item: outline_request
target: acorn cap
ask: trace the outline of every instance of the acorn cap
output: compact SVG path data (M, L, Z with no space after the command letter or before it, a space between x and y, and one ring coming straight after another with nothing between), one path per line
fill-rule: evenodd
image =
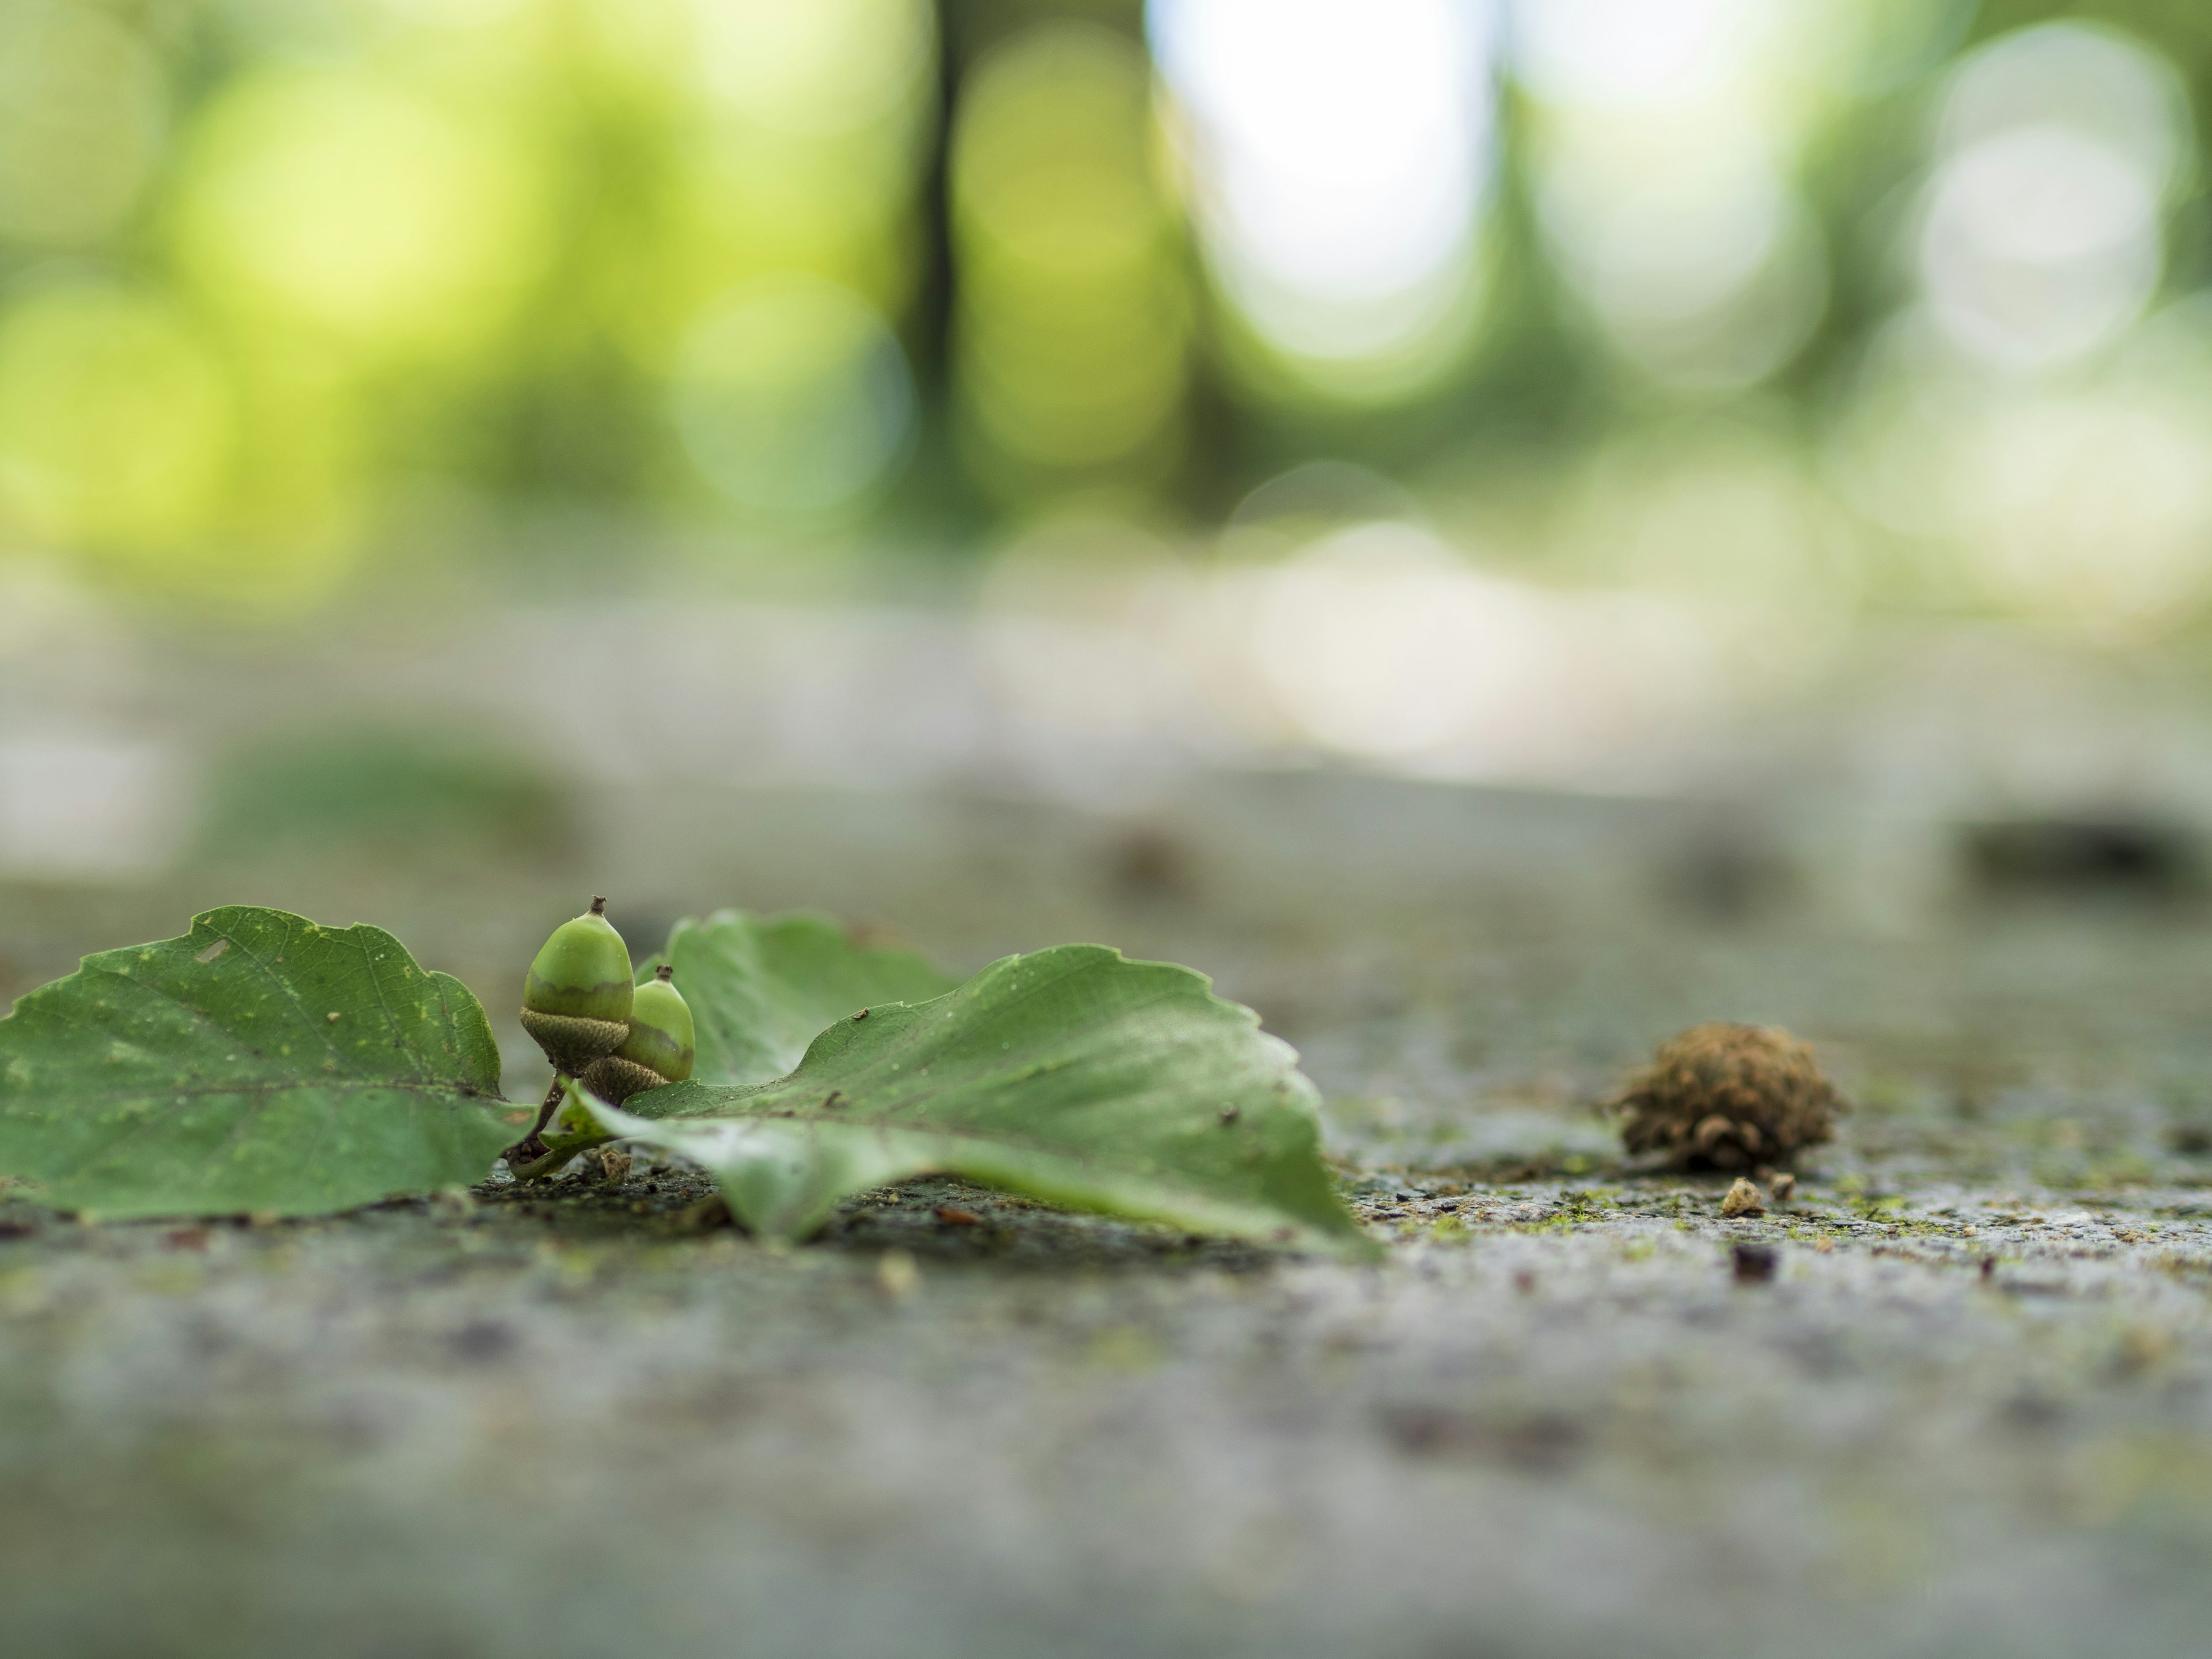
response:
M635 1094L690 1078L696 1058L694 1023L687 1003L672 983L672 969L664 963L653 979L637 988L626 1038L616 1051L595 1061L580 1080L603 1099L617 1105Z
M594 897L590 911L556 927L533 961L526 982L521 1022L560 1073L573 1076L623 1042L635 994L627 945L604 916L605 898Z
M611 1053L627 1036L627 1026L623 1023L566 1016L544 1014L526 1007L520 1011L520 1023L526 1032L537 1042L558 1074L566 1077L580 1077L597 1060Z

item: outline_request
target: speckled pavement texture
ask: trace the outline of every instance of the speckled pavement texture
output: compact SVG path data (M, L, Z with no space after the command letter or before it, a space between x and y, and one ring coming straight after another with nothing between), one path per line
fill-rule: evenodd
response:
M1805 881L1750 906L1680 889L1679 823L1658 808L1270 785L1191 800L1139 831L1073 814L924 802L892 823L845 801L754 803L741 857L702 833L672 853L713 902L817 902L888 919L957 966L1073 936L1194 963L1299 1046L1328 1097L1328 1140L1349 1196L1388 1253L1376 1267L1291 1257L923 1181L854 1200L817 1243L772 1250L712 1222L696 1174L642 1159L613 1186L587 1169L539 1191L505 1183L297 1225L79 1225L15 1205L0 1220L0 1613L10 1659L70 1656L1012 1656L2184 1655L2212 1630L2212 921L2178 894L1989 903L1963 891L1910 927L1863 926ZM1785 1205L1723 1221L1724 1182L1626 1165L1591 1104L1662 1036L1708 1017L1783 1023L1814 1042L1855 1108ZM497 1006L580 869L488 878L464 903L370 871L185 872L157 891L12 895L5 947L17 990L84 951L176 929L193 905L247 898L388 926Z

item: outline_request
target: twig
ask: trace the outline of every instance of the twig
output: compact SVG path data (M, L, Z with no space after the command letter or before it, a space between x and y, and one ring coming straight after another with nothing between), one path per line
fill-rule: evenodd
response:
M616 1138L602 1133L594 1133L569 1136L557 1136L550 1143L546 1143L542 1155L518 1165L510 1157L510 1170L515 1180L520 1182L539 1179L556 1173L576 1156Z
M541 1136L543 1131L563 1098L567 1079L556 1075L529 1133L508 1149L504 1155L514 1171L523 1160L541 1160L549 1149Z

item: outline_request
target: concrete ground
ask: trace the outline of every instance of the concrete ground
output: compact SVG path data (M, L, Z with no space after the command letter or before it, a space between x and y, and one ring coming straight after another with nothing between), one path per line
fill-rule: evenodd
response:
M889 921L953 965L1079 936L1200 965L1300 1048L1322 1090L1346 1191L1389 1253L1379 1267L1285 1256L922 1181L854 1200L817 1243L777 1250L701 1222L697 1176L643 1161L615 1186L585 1170L542 1193L506 1183L298 1225L77 1225L17 1205L0 1212L0 1599L10 1656L552 1656L570 1654L1496 1656L2186 1654L2204 1646L2212 1528L2212 934L2186 885L2154 871L2085 896L2064 869L1995 891L1961 883L1904 926L1830 895L1811 843L1669 806L1382 784L1323 774L1203 781L1114 817L969 795L738 791L658 803L649 842L591 831L576 848L440 876L373 852L195 864L126 889L10 888L0 939L10 992L67 969L76 952L179 931L191 908L243 898L385 925L504 1010L537 937L601 879L644 932L689 905L813 903ZM1724 1221L1721 1182L1629 1168L1590 1105L1661 1036L1708 1017L1780 1022L1814 1042L1856 1108L1785 1206ZM511 1030L516 1095L541 1079ZM633 805L609 799L592 823L635 824Z

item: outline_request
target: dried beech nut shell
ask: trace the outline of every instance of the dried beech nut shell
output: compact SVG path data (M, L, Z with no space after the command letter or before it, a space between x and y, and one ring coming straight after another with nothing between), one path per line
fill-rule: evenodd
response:
M527 976L520 1018L524 1028L541 1047L557 1073L577 1076L599 1058L617 1049L626 1039L635 990L627 946L604 915L605 899L595 896L588 912L558 927L535 957Z
M1607 1103L1618 1114L1624 1145L1632 1154L1660 1153L1676 1168L1747 1170L1761 1164L1786 1165L1802 1149L1832 1139L1836 1115L1845 1104L1821 1071L1809 1047L1781 1029L1713 1022L1693 1027L1660 1046L1652 1060Z

